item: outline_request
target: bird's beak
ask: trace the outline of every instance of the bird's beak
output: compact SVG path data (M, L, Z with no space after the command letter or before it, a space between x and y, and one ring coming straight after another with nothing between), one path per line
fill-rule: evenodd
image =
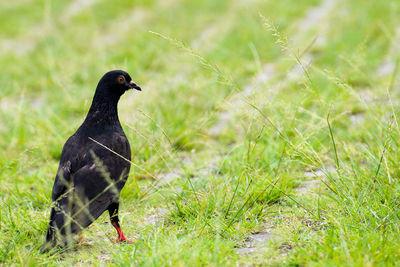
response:
M130 88L135 89L139 91L141 91L141 88L136 84L132 81L130 81L129 86L130 84Z

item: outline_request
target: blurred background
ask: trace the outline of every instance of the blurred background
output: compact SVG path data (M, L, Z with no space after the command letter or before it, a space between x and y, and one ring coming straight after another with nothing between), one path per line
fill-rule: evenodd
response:
M346 0L242 0L210 1L167 0L161 1L91 0L52 1L48 0L0 1L0 244L0 264L47 264L57 262L64 264L208 265L263 264L340 264L345 256L351 266L394 262L399 260L398 224L399 130L397 119L399 99L400 1ZM51 190L63 144L82 122L90 105L97 83L104 73L112 69L125 69L144 91L126 93L119 103L119 117L132 146L133 162L130 179L122 193L122 221L126 234L139 239L133 246L114 246L107 238L113 231L104 215L84 234L93 245L67 257L38 255L37 249L43 239L49 211Z

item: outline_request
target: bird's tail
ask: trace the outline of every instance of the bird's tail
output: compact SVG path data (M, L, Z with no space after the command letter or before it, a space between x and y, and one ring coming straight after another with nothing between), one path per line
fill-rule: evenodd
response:
M46 233L46 239L45 241L40 248L40 252L42 253L46 253L48 252L57 246L57 243L55 238L54 229L49 224L49 226Z
M49 225L47 229L45 242L41 245L40 252L45 253L50 251L55 248L59 248L58 249L66 247L72 240L71 224L66 218L65 214L56 211L55 208L52 208L51 212Z
M54 208L51 209L50 222L46 232L46 239L45 241L40 248L40 252L43 253L49 252L52 249L57 245L56 239L55 228L54 230L52 223L53 225L55 215L55 211Z
M50 220L48 228L46 234L46 239L40 249L42 253L48 252L55 248L59 249L69 246L73 241L73 237L80 232L98 217L94 218L91 216L87 216L90 215L89 211L85 209L85 212L77 212L77 210L80 210L80 206L75 205L70 201L64 199L60 202L56 203L55 207L52 208L50 216Z

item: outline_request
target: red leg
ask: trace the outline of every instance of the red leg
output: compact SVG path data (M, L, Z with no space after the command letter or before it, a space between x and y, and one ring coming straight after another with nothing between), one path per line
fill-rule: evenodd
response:
M117 237L116 243L123 242L133 243L132 242L132 241L126 239L126 238L118 222L114 221L111 222L111 223L115 228L116 229L118 234L118 239Z

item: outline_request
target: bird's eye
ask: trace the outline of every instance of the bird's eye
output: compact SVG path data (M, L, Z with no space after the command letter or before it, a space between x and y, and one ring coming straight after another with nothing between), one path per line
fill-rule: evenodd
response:
M117 80L118 80L119 83L123 83L125 80L124 76L122 75L120 76L119 76Z

